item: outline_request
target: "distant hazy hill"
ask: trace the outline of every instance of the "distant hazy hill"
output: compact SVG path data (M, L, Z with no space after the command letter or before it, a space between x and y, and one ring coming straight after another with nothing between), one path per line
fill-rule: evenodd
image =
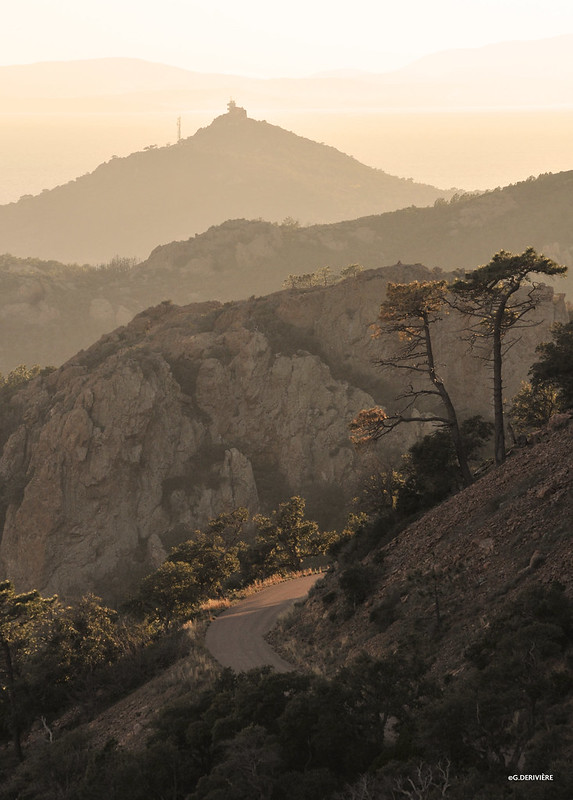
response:
M201 75L184 69L138 59L124 58L104 58L78 61L62 61L0 66L0 97L28 102L45 98L51 100L114 96L147 91L149 92L191 88L198 79L213 87L226 82L228 75Z
M567 78L573 79L573 60L571 56L573 45L573 35L567 34L561 36L531 41L513 41L497 43L474 48L461 48L437 52L418 59L395 72L402 76L420 77L427 82L437 78L449 78L453 77L476 80L480 78L526 79L531 80Z
M335 272L354 262L370 269L394 263L420 263L445 269L472 268L487 261L500 248L520 253L529 245L573 268L573 171L530 180L505 188L424 209L408 209L336 224L301 227L274 224L260 220L230 220L190 239L155 248L148 260L128 271L83 269L29 259L0 256L0 372L5 372L20 363L59 364L109 330L127 322L138 312L167 298L178 304L211 300L225 301L277 291L288 274L307 273L328 265ZM573 293L573 275L555 282L555 291Z
M244 296L249 292L268 292L279 287L278 280L290 273L306 273L328 264L333 270L358 262L369 268L398 262L423 264L444 269L471 268L487 262L494 253L502 249L520 253L529 245L573 268L573 171L545 175L478 195L464 195L449 202L439 201L431 208L411 208L334 224L299 228L279 227L260 222L232 221L185 242L176 242L157 248L132 276L142 283L162 285L164 289L178 276L179 286L186 284L196 292L187 299L226 299ZM557 291L573 293L573 276L556 282Z
M117 58L7 66L0 67L0 100L4 111L59 111L170 110L178 113L185 108L212 108L232 94L251 107L279 109L290 108L377 108L530 107L570 106L573 86L573 34L533 41L512 41L482 47L443 51L423 58L397 70L378 74L354 72L327 73L300 78L255 79L243 76L199 73L136 59Z
M82 263L105 261L116 255L145 257L156 244L184 238L230 218L245 217L280 221L290 216L304 223L337 221L413 205L426 205L449 193L372 169L331 147L302 138L273 125L248 118L242 109L236 108L176 145L143 151L102 164L95 171L38 196L25 196L19 202L0 207L0 252Z

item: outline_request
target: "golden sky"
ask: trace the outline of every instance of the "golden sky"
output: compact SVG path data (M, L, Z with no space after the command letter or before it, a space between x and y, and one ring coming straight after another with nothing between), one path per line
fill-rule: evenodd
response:
M319 71L354 69L378 72L402 65L422 55L446 49L476 47L502 41L539 39L573 32L573 3L569 0L434 0L354 0L350 4L327 0L291 0L287 4L259 0L12 0L10 8L3 8L0 36L0 65L119 56L145 59L199 71L249 74L263 77L306 75Z

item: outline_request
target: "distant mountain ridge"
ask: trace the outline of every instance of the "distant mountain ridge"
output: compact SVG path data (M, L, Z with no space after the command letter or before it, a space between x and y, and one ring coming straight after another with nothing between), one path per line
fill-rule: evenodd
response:
M0 207L0 252L80 263L104 262L116 255L145 257L157 244L188 237L232 217L263 218L276 222L292 216L306 223L333 222L412 205L428 205L453 193L397 177L369 167L331 147L311 141L276 126L249 118L244 110L231 105L229 112L175 145L149 149L103 163L95 171L49 191Z
M185 108L212 108L216 98L235 96L250 107L271 108L369 108L508 107L571 107L573 34L530 41L509 41L481 47L442 51L420 58L398 69L376 73L345 71L298 78L257 78L228 74L204 73L128 58L91 59L69 62L51 62L0 67L0 97L4 111L57 111L170 110L179 112Z
M480 75L488 74L500 78L510 77L536 79L541 77L562 78L573 78L573 37L570 33L559 36L531 41L511 41L470 48L461 48L442 51L424 56L395 71L395 74L413 76L418 75L426 81L437 78L468 77L476 79Z
M128 322L137 312L168 298L179 304L214 300L225 301L278 291L289 274L309 273L328 265L333 273L355 262L371 269L394 263L423 263L435 270L470 269L487 262L500 248L520 253L530 245L561 263L573 268L573 171L544 176L477 196L467 196L429 208L413 208L334 224L305 227L273 224L262 220L230 220L199 235L156 248L147 260L131 269L96 270L0 255L0 372L5 373L20 363L60 364L81 348L89 347L100 335ZM555 281L555 292L573 294L573 276Z
M72 98L123 94L127 92L152 91L188 87L196 77L196 73L176 67L130 58L84 59L78 62L56 61L16 65L0 66L0 97L53 98ZM209 76L214 79L219 76Z

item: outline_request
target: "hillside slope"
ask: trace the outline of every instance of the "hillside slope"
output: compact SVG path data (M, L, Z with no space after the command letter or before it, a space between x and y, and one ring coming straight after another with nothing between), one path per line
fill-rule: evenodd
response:
M333 148L313 142L265 122L249 119L243 109L231 107L228 113L216 118L212 124L174 145L142 151L125 158L115 158L86 175L55 189L0 207L0 251L19 256L31 256L79 263L107 261L117 254L144 258L157 244L183 238L234 217L263 218L278 222L291 215L307 223L332 222L407 206L432 204L437 198L452 195L432 187L397 178L364 165Z
M196 644L189 655L94 718L95 699L49 723L55 741L48 743L38 725L27 743L27 760L8 774L0 794L8 800L23 796L41 800L61 792L63 774L68 796L89 795L95 786L113 796L147 798L151 788L161 797L167 786L174 799L228 797L231 786L235 797L304 798L308 800L384 800L398 796L460 800L569 800L573 783L570 754L573 737L573 682L570 675L573 646L573 565L570 522L573 512L571 454L573 419L561 419L541 436L542 442L512 455L506 464L390 539L379 530L355 536L353 548L342 555L336 568L311 591L311 600L283 621L283 633L274 632L272 642L289 640L284 654L302 668L284 675L264 670L216 676ZM436 596L441 608L438 625ZM82 714L92 721L82 726Z
M170 281L169 274L177 273L180 283L197 276L195 291L208 284L212 296L218 298L225 283L227 291L225 298L243 296L249 291L273 291L289 272L304 273L328 264L333 270L358 262L369 268L401 261L406 264L421 263L446 270L471 269L488 261L494 253L502 249L519 253L530 245L561 263L573 267L573 171L545 175L478 195L464 195L428 208L409 208L334 224L305 227L272 226L265 223L232 221L192 239L158 247L141 266L136 278L137 282ZM557 283L559 292L573 285L570 280Z
M389 539L382 530L373 535L321 582L286 632L272 636L284 656L306 667L314 665L328 671L354 659L362 651L377 657L406 647L415 640L420 654L432 653L436 674L455 674L463 667L465 649L490 627L501 609L527 588L559 581L571 597L573 590L573 417L569 415L542 433L537 444L513 451L507 461L458 494L433 509ZM350 563L358 563L370 576L371 583L364 602L353 607L339 580ZM438 630L435 596L437 590L441 622ZM360 547L370 551L361 557Z

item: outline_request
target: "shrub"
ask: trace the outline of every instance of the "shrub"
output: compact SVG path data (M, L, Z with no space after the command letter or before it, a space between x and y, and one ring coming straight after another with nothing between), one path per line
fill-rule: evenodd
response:
M355 606L364 603L367 598L372 594L375 589L379 573L380 572L370 565L356 564L344 570L339 579L339 584L349 605Z

